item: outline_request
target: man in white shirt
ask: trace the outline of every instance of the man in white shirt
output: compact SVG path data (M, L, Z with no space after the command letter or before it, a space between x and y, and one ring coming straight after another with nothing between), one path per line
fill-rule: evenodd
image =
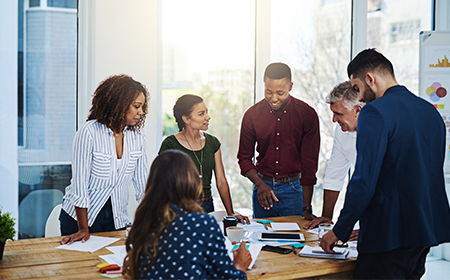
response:
M346 81L335 86L327 97L326 102L330 104L330 108L333 113L333 122L337 122L340 126L336 126L332 151L330 159L328 161L323 186L324 192L322 216L316 218L305 226L306 229L311 229L322 223L332 223L334 207L340 192L343 188L344 182L350 168L354 166L356 161L356 132L358 116L361 109L364 103L360 102L357 93L352 87L350 81Z

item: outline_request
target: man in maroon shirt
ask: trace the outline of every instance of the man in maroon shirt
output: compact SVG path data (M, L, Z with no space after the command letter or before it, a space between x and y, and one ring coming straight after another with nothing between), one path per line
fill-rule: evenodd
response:
M302 215L307 219L313 219L311 204L313 186L316 182L316 176L320 143L319 124L318 116L314 109L302 101L289 95L293 85L290 68L284 63L273 63L267 66L264 76L265 92L265 98L248 109L245 114L242 121L238 155L238 161L242 174L253 182L253 214L255 218L259 218L275 216ZM253 162L255 143L258 154L255 166Z

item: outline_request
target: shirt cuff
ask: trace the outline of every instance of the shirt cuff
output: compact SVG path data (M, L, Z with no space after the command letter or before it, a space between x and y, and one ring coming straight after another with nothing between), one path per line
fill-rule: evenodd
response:
M326 190L337 191L341 191L343 188L343 184L345 183L339 180L329 179L325 178L323 184L323 189Z
M75 206L81 208L88 208L89 206L89 199L86 197L81 197L73 194L71 195L65 195L64 198L70 205Z
M248 171L249 171L253 169L257 170L256 166L250 163L248 164L244 164L240 166L241 170L241 173L244 177L245 175Z
M300 180L302 186L314 186L316 184L317 180L316 178L303 178L303 174L302 173L302 178Z

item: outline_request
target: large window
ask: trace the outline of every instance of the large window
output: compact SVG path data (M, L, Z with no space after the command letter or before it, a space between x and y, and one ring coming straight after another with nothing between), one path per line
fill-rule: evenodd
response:
M321 145L319 160L319 168L317 174L318 181L314 189L313 204L314 213L320 214L322 207L322 186L327 161L330 156L333 141L334 127L331 112L325 98L335 85L348 79L346 69L348 63L350 59L351 27L351 0L317 1L280 0L272 1L271 14L271 53L270 60L274 62L278 61L286 63L292 68L294 85L291 94L307 103L317 111L320 121ZM343 194L341 198L337 204L336 208L337 214L343 204Z
M71 174L71 148L76 129L76 95L77 19L76 0L58 1L54 0L42 1L26 1L20 0L18 10L18 89L17 93L18 121L18 156L19 238L43 237L47 218L54 206L62 202L65 187L70 184Z
M198 0L191 1L177 0L164 0L162 4L163 76L162 105L164 137L179 132L173 116L172 109L177 98L184 94L195 94L203 97L208 108L211 117L209 133L217 137L221 142L222 155L227 178L230 185L234 208L246 214L252 213L238 208L251 208L251 184L247 179L240 175L240 170L236 158L238 146L240 122L244 113L253 103L253 97L255 30L255 3L251 1L220 1ZM213 192L216 211L224 209L213 182Z
M410 90L418 95L419 59L419 32L425 30L431 30L432 1L414 0L368 0L367 21L367 47L377 49L381 52L392 62L397 80L400 84L404 85Z

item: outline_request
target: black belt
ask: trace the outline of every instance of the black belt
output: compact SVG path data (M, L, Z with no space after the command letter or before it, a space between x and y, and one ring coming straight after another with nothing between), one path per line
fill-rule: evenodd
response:
M259 173L257 174L264 180L271 181L274 183L285 183L299 180L301 177L301 173L297 175L291 177L279 178L278 179L273 177L266 176Z

